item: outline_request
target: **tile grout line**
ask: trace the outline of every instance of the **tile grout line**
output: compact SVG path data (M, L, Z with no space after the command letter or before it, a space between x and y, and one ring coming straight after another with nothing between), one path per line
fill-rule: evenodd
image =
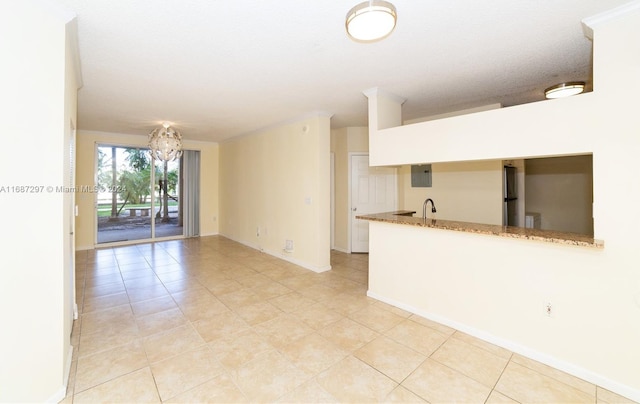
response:
M485 401L486 404L486 402L494 391L495 391L500 394L504 395L509 398L517 402L514 398L510 397L503 393L497 390L496 389L496 388L513 357L513 352L511 352L511 354L507 362L501 372L499 376L493 386L489 395Z

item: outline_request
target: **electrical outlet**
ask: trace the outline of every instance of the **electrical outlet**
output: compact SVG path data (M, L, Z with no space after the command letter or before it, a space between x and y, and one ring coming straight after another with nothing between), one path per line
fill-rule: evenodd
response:
M286 240L285 243L285 250L288 251L293 251L294 247L293 240Z

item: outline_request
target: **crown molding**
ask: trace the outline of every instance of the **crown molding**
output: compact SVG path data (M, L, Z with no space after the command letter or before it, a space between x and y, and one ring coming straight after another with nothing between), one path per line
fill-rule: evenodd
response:
M629 13L640 9L640 0L636 0L612 9L586 18L582 20L583 31L586 37L593 40L593 36L594 28L601 24L614 20Z

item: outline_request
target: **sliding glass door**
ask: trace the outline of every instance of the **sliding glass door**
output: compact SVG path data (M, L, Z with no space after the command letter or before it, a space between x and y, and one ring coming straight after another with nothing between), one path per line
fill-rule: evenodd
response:
M173 161L155 161L155 182L154 186L155 222L155 237L166 237L183 235L183 226L181 218L180 189L180 179L181 175L180 165L181 159Z
M183 208L181 190L182 176L180 167L182 163L181 159L169 162L155 161L151 159L148 149L144 148L107 145L97 145L97 190L96 212L97 218L97 244L124 242L169 237L179 237L183 235Z

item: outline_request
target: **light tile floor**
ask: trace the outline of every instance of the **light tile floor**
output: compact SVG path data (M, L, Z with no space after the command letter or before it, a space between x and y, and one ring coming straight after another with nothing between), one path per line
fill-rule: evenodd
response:
M597 386L442 325L430 321L367 297L368 255L331 252L332 271L317 274L219 236L215 236L78 252L76 256L77 272L77 299L81 316L75 323L72 338L74 354L66 402L292 402L299 403L422 402L509 403L518 402L573 403L613 403L630 401Z

